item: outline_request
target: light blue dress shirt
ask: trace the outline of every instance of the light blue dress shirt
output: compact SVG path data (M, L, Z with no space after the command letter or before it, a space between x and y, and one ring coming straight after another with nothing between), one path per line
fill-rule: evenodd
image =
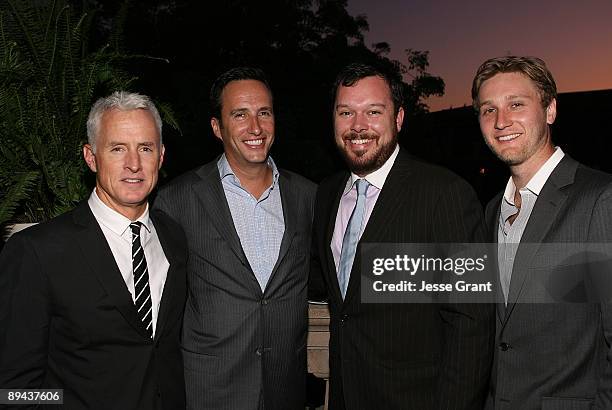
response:
M285 228L280 189L278 182L279 172L272 158L268 156L268 166L272 169L273 177L272 184L263 193L260 198L256 198L243 187L231 168L224 153L217 163L223 187L231 213L235 228L246 256L260 286L264 292L275 264L278 258L281 243Z

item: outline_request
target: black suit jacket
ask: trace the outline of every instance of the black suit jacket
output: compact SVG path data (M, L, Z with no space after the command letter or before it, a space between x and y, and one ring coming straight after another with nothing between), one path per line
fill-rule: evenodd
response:
M551 174L540 192L522 236L513 267L507 308L503 303L498 305L496 322L497 346L488 409L519 410L583 410L612 409L612 303L584 303L587 299L581 296L583 275L595 267L588 261L591 250L602 246L610 261L612 236L612 176L586 167L566 155ZM496 242L502 192L489 202L486 211L486 218L492 242ZM562 294L554 294L555 288L550 283L566 284L576 297L565 299ZM610 302L610 264L606 263L602 290ZM579 261L570 254L577 249L580 257L583 245L588 258Z
M152 341L139 320L131 297L104 236L87 203L83 202L75 209L48 222L32 227L12 236L0 255L0 332L2 336L0 355L0 388L35 388L64 389L64 404L61 409L162 409L172 410L184 408L184 385L182 359L179 347L179 335L186 291L185 267L186 263L186 245L182 229L161 212L150 213L165 254L170 264L160 307L155 337Z
M331 317L330 332L330 409L435 409L482 409L490 370L494 327L492 305L388 304L362 304L360 298L360 257L358 249L349 281L346 298L342 301L330 246L341 194L349 177L346 172L331 177L320 184L315 204L310 297L316 297L319 289L327 289ZM471 187L463 180L446 170L414 159L400 150L365 228L360 243L371 242L387 243L484 242L484 232L481 208Z

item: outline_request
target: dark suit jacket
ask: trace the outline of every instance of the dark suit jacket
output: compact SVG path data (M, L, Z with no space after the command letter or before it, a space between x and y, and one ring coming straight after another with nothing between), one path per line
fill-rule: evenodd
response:
M179 345L180 325L184 306L186 287L185 272L186 256L184 235L181 229L161 212L152 212L151 217L170 265L160 307L155 338L151 340L137 316L137 311L105 238L87 203L83 202L77 208L50 221L27 229L15 235L9 240L0 257L0 333L6 338L0 350L0 388L64 388L64 404L61 409L162 409L172 410L184 408L184 388L182 360Z
M190 254L188 269L188 298L183 331L183 351L187 392L187 407L193 409L257 409L261 400L267 409L287 410L304 408L306 361L307 304L306 293L309 262L309 252L315 185L298 175L281 170L279 180L285 227L278 258L263 293L245 255L235 228L219 174L216 160L194 171L189 172L163 188L155 201L155 206L169 214L184 227L189 244Z
M546 294L548 279L543 280L543 275L547 275L558 281L566 265L571 267L573 277L565 277L571 280L582 273L578 269L588 268L589 264L577 265L575 261L547 257L550 246L532 246L536 244L572 243L577 244L610 242L612 238L612 176L585 167L566 155L548 178L535 204L524 232L515 258L507 307L499 303L497 310L497 345L491 393L487 407L505 410L561 410L612 409L612 308L611 304L585 303L528 303L548 300L555 295ZM493 242L497 242L498 222L502 192L487 205L486 217ZM608 278L606 286L612 286Z
M322 278L328 293L331 317L330 334L330 409L440 409L481 409L484 400L491 364L493 336L493 306L489 304L476 305L406 304L362 304L360 298L360 257L358 249L349 281L346 298L342 301L330 245L341 194L349 177L347 172L333 176L321 183L317 193L312 253L311 296L315 298ZM484 242L484 227L481 208L471 187L464 181L447 170L417 160L400 150L374 208L360 241L393 243Z

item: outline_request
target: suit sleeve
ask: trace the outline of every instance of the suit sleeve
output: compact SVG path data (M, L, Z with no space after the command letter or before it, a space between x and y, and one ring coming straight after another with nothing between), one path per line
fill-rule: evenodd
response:
M604 369L598 382L598 386L594 405L594 409L600 410L612 408L612 302L609 297L611 292L605 292L607 299L600 304L603 332L605 340L603 345L606 350L606 362L604 365ZM595 206L591 220L589 232L589 242L594 243L603 244L607 249L606 271L605 273L608 278L611 274L610 257L611 252L608 245L612 246L612 185L609 185L599 198ZM612 280L606 279L607 290Z
M173 217L172 210L167 200L167 191L163 189L161 190L160 190L153 203L152 208L163 212L171 217Z
M324 233L323 233L320 225L324 219L320 212L321 204L321 200L319 190L317 190L317 194L315 199L314 212L314 220L312 226L312 239L310 255L310 268L308 286L308 300L324 301L328 300L328 294L324 279L319 248L320 242L322 242Z
M17 234L8 241L0 256L0 388L41 388L45 377L47 362L49 325L51 318L47 279L44 275L42 264L36 251L36 246L27 235Z
M438 382L437 408L447 410L479 410L483 408L489 384L493 356L495 328L493 304L477 303L464 303L450 304L446 303L440 306L445 339L444 349ZM449 189L438 202L435 219L436 229L443 237L437 241L460 243L484 243L485 234L482 209L471 187L462 180L451 185Z

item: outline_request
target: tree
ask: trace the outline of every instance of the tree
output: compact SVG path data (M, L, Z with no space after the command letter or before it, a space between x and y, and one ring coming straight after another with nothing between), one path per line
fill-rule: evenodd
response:
M270 75L274 92L277 123L277 136L272 153L279 164L317 180L341 166L332 141L331 110L331 88L337 72L347 63L357 60L379 62L404 76L406 91L405 108L410 115L428 110L423 98L443 93L444 83L440 78L428 75L428 53L409 50L406 64L388 58L389 46L382 42L370 48L364 44L364 34L368 29L366 16L352 16L348 13L346 0L271 0L265 3L233 0L218 2L195 2L187 0L131 0L127 15L124 48L130 52L157 55L168 58L169 64L154 66L146 62L139 62L132 69L143 74L136 85L144 92L162 96L174 106L185 135L176 143L170 132L164 142L170 149L167 158L168 171L171 176L210 160L222 150L210 131L208 93L213 79L226 69L239 65L257 65ZM103 16L113 16L124 2L107 0L99 3Z

